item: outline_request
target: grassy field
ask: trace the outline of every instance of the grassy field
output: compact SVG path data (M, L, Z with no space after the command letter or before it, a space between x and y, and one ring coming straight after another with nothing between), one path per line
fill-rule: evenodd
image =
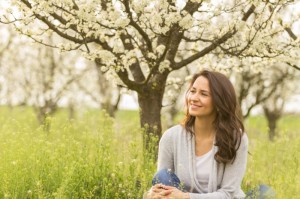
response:
M5 107L0 107L0 163L0 198L14 198L18 199L27 198L108 198L141 198L143 192L151 186L151 179L156 169L155 154L142 151L142 130L138 128L139 121L137 112L131 111L122 111L118 113L115 119L109 119L105 113L93 110L78 114L77 119L69 121L66 112L61 111L54 117L49 120L52 129L48 132L44 132L42 127L38 126L34 113L28 108L16 108L12 110ZM250 140L249 156L247 173L243 182L243 187L246 191L262 183L270 185L276 190L277 198L299 199L300 191L299 157L300 145L300 116L285 116L279 123L280 135L274 143L270 143L267 139L267 129L265 120L261 117L253 117L245 122Z
M265 121L263 117L257 117L249 119L246 123L250 140L250 146L249 150L251 154L248 159L248 166L247 173L244 179L243 187L246 190L257 184L268 184L276 190L277 198L282 199L288 198L295 199L300 198L300 120L300 116L292 115L288 115L281 119L278 126L279 130L279 135L274 143L267 141L268 134L267 133L268 129Z

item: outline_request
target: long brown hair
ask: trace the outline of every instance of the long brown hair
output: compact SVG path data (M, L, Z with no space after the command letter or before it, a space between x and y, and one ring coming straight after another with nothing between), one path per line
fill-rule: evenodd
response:
M195 116L192 116L189 114L187 94L190 92L190 89L198 77L203 76L209 81L209 85L212 97L213 104L215 108L217 114L213 124L216 132L215 145L219 147L214 157L216 161L224 163L233 162L236 156L237 151L240 145L242 136L244 131L244 126L241 117L241 112L240 107L237 100L235 91L233 86L229 79L224 75L218 72L204 70L194 75L191 81L190 86L186 94L186 116L183 122L183 125L186 130L194 136L193 127L195 120Z

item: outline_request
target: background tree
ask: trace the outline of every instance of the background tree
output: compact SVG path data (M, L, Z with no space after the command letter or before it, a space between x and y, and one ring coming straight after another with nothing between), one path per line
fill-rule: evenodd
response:
M235 77L236 79L235 84L238 94L238 100L242 108L243 119L245 119L249 117L252 110L259 105L265 103L268 99L280 89L278 85L284 84L290 76L290 74L286 72L279 73L282 75L269 75L275 73L274 71L287 70L285 69L281 69L277 68L272 65L266 65L270 62L263 62L259 63L267 66L261 67L259 71L255 66L242 66L241 65L242 69L239 73L235 73Z
M4 27L2 24L0 27L1 34L0 32L1 39L0 42L0 71L2 71L2 67L6 64L4 64L5 60L4 58L7 50L10 46L12 42L13 38L13 31L11 31L8 27ZM4 86L5 87L3 79L1 78L2 80L0 80L0 93L1 97L4 93L9 93L4 90ZM4 103L6 103L2 100L1 104ZM4 98L0 98L2 99ZM1 77L1 74L0 76Z
M263 109L265 117L266 117L269 129L268 131L269 133L269 139L270 141L274 141L275 137L279 135L277 131L277 124L284 112L284 107L287 100L291 93L292 93L296 90L295 85L295 81L299 75L296 75L295 70L290 68L289 69L287 64L279 63L278 65L274 66L272 71L269 71L269 75L273 80L275 79L279 79L282 81L276 82L277 81L271 83L275 85L276 85L276 89L262 104Z
M45 126L45 129L49 130L49 123L46 122L47 117L55 113L57 110L59 102L64 98L69 86L82 77L86 71L75 67L78 56L75 52L71 53L69 51L68 56L61 53L56 49L32 43L28 38L22 37L21 38L13 37L10 47L5 49L5 53L2 60L1 74L3 82L3 99L5 100L5 104L18 105L28 105L34 107L39 123ZM44 38L44 39L51 43L52 37Z
M33 104L40 124L44 125L45 129L49 130L50 124L48 120L47 122L47 117L53 115L57 110L59 101L63 98L64 94L68 88L73 82L78 81L83 75L84 71L80 71L78 75L78 70L74 69L76 59L71 60L72 56L71 57L69 53L68 61L64 55L60 55L56 58L57 53L54 52L54 49L48 47L44 48L39 47L38 49L36 61L38 62L38 66L30 69L33 77L36 81L32 81L26 80L30 84L29 88L33 89L32 90L31 96L34 100Z
M115 117L115 114L118 109L118 106L121 100L122 95L120 86L116 86L115 82L109 80L115 79L115 77L113 77L109 74L108 76L106 73L108 71L102 71L102 67L100 65L99 67L97 63L91 63L94 67L95 68L91 68L91 71L96 74L96 78L94 83L91 83L94 85L86 84L86 83L82 81L78 81L77 83L79 88L85 92L88 95L98 104L99 104L100 108L104 109L111 117Z
M24 37L17 38L14 30L9 26L4 26L6 27L1 26L1 39L3 39L3 49L1 50L0 65L1 93L1 104L8 105L11 109L15 105L21 105L27 90L21 91L19 78L22 78L23 73L19 73L18 66L23 61L27 54L27 52L21 53L20 49L25 46L26 40L25 42ZM18 98L14 97L16 92L19 92ZM19 57L14 55L19 54Z
M141 0L143 1L129 0L103 1L92 1L85 2L73 0L56 1L26 0L13 0L11 4L17 7L20 13L7 15L5 21L15 21L19 31L41 42L40 35L52 30L58 35L70 41L70 43L58 44L61 49L66 50L81 49L89 59L95 60L102 69L113 71L127 88L137 92L140 109L140 123L142 127L146 127L146 135L152 134L161 136L161 115L162 101L168 76L171 72L191 64L196 60L214 52L242 57L252 56L269 57L283 54L291 49L290 41L284 41L279 44L277 39L285 30L278 21L278 16L290 1L279 0L274 2L265 1L240 1L208 2L199 0L183 1ZM28 30L24 24L37 23L36 30Z

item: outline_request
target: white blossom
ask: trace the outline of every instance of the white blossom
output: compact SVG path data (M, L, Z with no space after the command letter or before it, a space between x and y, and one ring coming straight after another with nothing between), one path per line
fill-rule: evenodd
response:
M148 53L148 57L151 59L155 60L157 58L155 54L153 53Z
M169 60L165 60L161 62L159 68L159 72L161 72L161 73L165 71L166 70L170 70L170 61Z

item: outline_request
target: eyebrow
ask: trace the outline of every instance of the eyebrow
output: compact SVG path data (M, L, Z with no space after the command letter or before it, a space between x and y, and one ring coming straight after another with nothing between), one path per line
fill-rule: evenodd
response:
M201 92L205 92L210 93L210 92L206 90L200 89ZM192 88L189 90L195 89L193 90L198 90L194 87L190 87Z

